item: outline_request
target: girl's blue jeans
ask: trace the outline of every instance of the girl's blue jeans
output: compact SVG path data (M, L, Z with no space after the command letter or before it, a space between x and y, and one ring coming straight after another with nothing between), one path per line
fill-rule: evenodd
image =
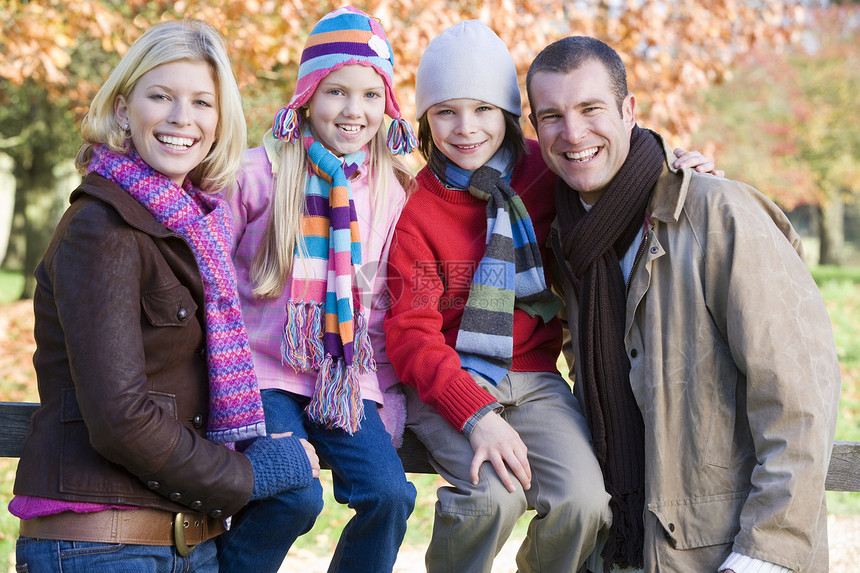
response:
M320 459L331 468L335 500L352 508L355 514L344 528L336 546L329 567L329 572L391 573L406 530L406 522L414 507L416 492L414 485L407 480L400 460L378 413L376 402L364 400L365 417L359 430L351 435L340 429L328 429L310 421L304 410L310 399L276 389L261 391L268 434L288 432L312 442ZM285 492L274 497L252 502L233 518L231 529L217 538L220 573L245 572L263 573L276 572L296 539L311 529L323 506L322 489L319 480L314 480L310 486Z

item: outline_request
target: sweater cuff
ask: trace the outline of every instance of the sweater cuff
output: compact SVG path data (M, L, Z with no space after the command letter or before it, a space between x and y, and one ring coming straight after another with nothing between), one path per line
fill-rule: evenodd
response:
M780 565L756 559L736 552L732 552L719 568L720 573L728 568L736 573L791 573L791 570Z
M495 397L480 386L470 374L461 370L461 376L447 385L443 394L437 396L427 402L453 427L459 431L463 431L465 425L470 417L476 415L482 408L497 401Z
M313 479L312 469L307 455L298 437L293 436L279 438L263 437L254 441L244 452L251 462L254 475L254 488L250 501L271 497L282 492L308 486Z

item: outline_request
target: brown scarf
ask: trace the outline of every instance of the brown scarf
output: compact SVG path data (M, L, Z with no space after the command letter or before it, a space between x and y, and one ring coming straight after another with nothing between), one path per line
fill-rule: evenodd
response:
M596 454L604 475L605 486L611 497L613 524L603 554L605 571L609 571L612 565L642 567L644 535L644 428L642 418L629 383L630 365L624 345L626 287L619 261L636 238L641 236L646 208L653 188L663 168L664 154L659 141L648 131L634 125L628 156L600 199L587 214L581 203L578 194L561 182L556 190L562 254L570 270L579 304L579 356L583 380L576 382L583 385L588 417Z

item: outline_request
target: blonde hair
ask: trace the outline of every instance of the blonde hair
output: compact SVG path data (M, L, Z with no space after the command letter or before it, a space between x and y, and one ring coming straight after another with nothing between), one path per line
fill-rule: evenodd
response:
M193 183L208 192L219 192L233 187L246 145L246 127L239 89L232 70L224 39L212 26L199 20L187 19L157 24L144 33L131 47L96 94L81 126L83 142L76 157L76 168L84 175L92 157L92 146L105 143L113 152L127 153L126 133L116 122L114 111L118 96L129 97L140 77L158 66L179 61L205 62L209 65L215 77L218 111L218 122L215 141L205 159L189 175Z
M302 260L307 254L302 231L302 224L305 213L305 195L306 181L309 165L303 143L300 139L294 143L278 142L278 172L275 178L271 210L266 232L252 260L250 274L254 295L260 297L279 297L292 273L294 255L297 251ZM404 162L392 153L387 146L384 122L369 144L369 183L371 199L371 228L375 227L376 217L385 211L384 207L391 199L389 191L391 174L409 195L417 185L411 172ZM307 124L307 110L300 110L302 124ZM376 233L369 238L369 244L373 245Z

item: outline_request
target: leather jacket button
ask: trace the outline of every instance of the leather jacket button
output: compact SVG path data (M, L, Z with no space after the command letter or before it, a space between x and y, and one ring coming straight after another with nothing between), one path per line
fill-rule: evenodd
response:
M217 509L210 512L209 515L211 518L216 519L220 518L223 514L222 510L217 510Z
M174 492L169 495L169 499L176 502L181 501L182 497L181 493L177 492Z
M203 423L203 416L199 414L197 415L196 415L192 418L191 422L194 428L198 429L202 427Z
M650 249L650 253L652 254L656 254L659 252L659 248L656 246L651 246Z
M146 484L149 489L156 490L160 488L160 483L154 480L149 480Z
M202 501L196 500L189 504L190 509L198 510L203 505Z
M669 523L668 526L670 532L674 532L675 530L675 524L673 523Z
M631 349L630 354L631 358L635 358L634 359L638 356L638 350L634 348L635 349Z
M177 312L177 319L181 321L185 321L188 317L188 311L184 308L180 308Z

